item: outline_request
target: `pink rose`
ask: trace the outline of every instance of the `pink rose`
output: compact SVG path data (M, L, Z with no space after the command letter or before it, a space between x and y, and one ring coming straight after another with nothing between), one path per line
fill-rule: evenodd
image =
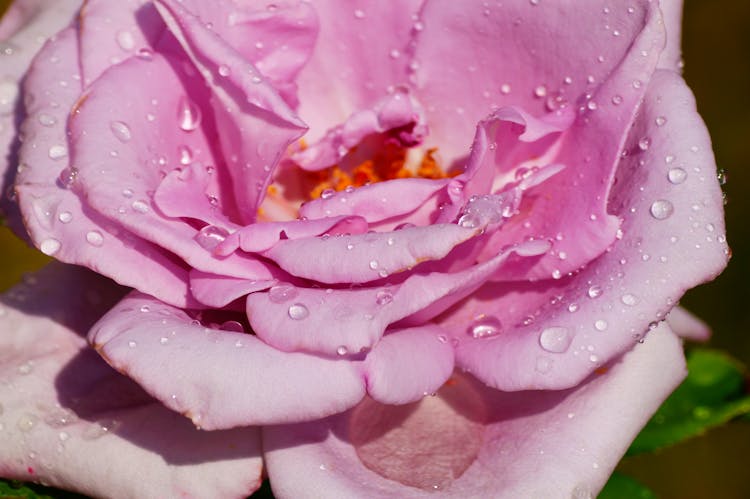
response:
M8 308L1 342L0 476L48 483L102 497L245 497L258 487L264 469L278 497L588 497L597 493L642 425L685 374L679 335L706 336L706 328L675 305L685 290L720 273L727 260L721 199L709 138L678 70L680 3L579 1L453 2L448 0L340 1L87 1L78 13L78 1L17 1L0 25L4 51L0 80L1 137L22 220L34 245L60 261L86 266L134 290L126 291L89 272L56 265L4 296ZM40 48L41 39L63 28Z

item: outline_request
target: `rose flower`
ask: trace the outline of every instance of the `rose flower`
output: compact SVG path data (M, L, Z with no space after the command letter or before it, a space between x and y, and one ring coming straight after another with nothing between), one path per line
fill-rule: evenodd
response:
M718 274L727 262L722 205L709 138L678 68L680 3L520 0L511 2L287 0L272 3L244 0L18 1L14 3L1 22L0 113L8 217L44 254L94 271L56 264L5 294L0 349L0 475L110 497L245 497L258 487L265 472L278 497L588 497L598 492L640 428L686 373L679 336L706 336L706 328L675 305L687 289Z

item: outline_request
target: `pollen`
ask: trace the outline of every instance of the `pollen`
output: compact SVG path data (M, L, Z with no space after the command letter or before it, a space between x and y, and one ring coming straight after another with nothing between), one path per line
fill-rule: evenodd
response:
M364 185L388 180L418 177L432 179L440 179L454 176L459 172L446 174L440 167L435 157L436 148L428 149L417 165L410 165L408 149L395 144L383 144L372 156L357 163L352 167L346 168L338 164L317 172L308 172L312 186L309 195L310 199L318 199L325 190L342 191L349 187L360 187ZM351 154L355 156L357 152L355 147Z

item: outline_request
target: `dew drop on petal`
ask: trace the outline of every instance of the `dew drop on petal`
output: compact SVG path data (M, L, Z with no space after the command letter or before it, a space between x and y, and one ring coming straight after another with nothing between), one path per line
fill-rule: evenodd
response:
M64 158L68 156L68 151L66 147L62 145L52 145L48 151L48 155L51 159L55 160L59 160Z
M296 287L286 284L275 286L270 288L268 292L268 296L269 300L273 303L283 303L288 301L296 297L299 293Z
M380 290L376 295L376 303L379 305L387 305L393 301L393 295L390 291L384 290Z
M125 143L130 141L132 137L131 130L129 126L125 123L121 121L112 121L110 124L110 129L114 136L121 142Z
M86 235L87 242L93 246L98 247L102 245L104 240L101 232L97 230L92 230L94 231L89 231Z
M71 212L67 211L63 211L58 214L58 219L61 223L65 223L66 224L72 221L73 216Z
M638 143L638 146L640 150L644 151L648 150L651 144L651 139L647 137L643 137Z
M600 331L604 331L607 329L608 325L607 321L600 319L595 321L594 326L596 330Z
M660 127L667 123L667 118L663 116L659 116L655 118L655 124Z
M597 298L601 295L603 291L601 287L597 285L593 285L591 286L590 286L587 292L588 296L593 299L593 298Z
M687 178L687 173L684 169L679 167L676 167L669 170L667 175L669 182L676 185L684 182Z
M674 211L674 205L669 201L664 199L660 199L653 202L650 208L650 213L655 219L662 220L666 219L670 217Z
M201 125L202 115L200 108L191 100L188 97L182 96L178 103L177 116L178 124L181 129L185 131L192 131L196 129Z
M55 254L59 251L61 247L61 242L58 240L53 238L49 238L42 241L40 245L40 249L45 255L51 256Z
M498 334L502 331L502 325L500 320L494 316L481 315L472 322L469 327L467 332L474 338L485 338L494 336Z
M58 181L60 185L64 188L70 188L75 182L78 176L78 169L70 166L63 169L60 173L58 177Z
M194 237L194 240L204 249L210 251L220 244L229 236L229 232L224 228L212 225L204 226Z
M545 329L540 333L539 340L539 345L545 350L554 353L563 353L568 349L572 341L572 337L570 334L568 329L564 327L554 326Z
M294 320L303 320L309 316L309 310L304 304L300 303L295 303L289 307L288 312L289 317Z
M637 304L638 300L636 296L632 294L628 293L623 295L622 295L621 299L622 303L629 306L633 306Z

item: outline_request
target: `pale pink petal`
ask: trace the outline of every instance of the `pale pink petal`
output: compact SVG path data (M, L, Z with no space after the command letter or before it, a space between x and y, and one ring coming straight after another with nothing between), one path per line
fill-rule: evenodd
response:
M391 138L403 146L409 147L419 144L426 133L426 128L423 122L423 112L406 88L401 88L377 101L372 108L358 110L348 117L345 122L327 131L325 136L305 149L292 154L291 159L306 171L317 171L338 164L351 150L370 135L391 132Z
M15 287L0 299L3 315L0 319L0 375L5 381L0 387L3 410L0 437L0 477L37 482L75 491L94 497L110 497L114 494L124 497L205 497L215 495L242 498L256 490L261 482L262 463L258 428L208 432L199 431L185 418L168 410L133 383L110 368L88 347L83 336L90 325L126 290L88 271L55 264L29 278L24 285Z
M299 0L286 0L270 4L263 0L255 0L239 2L228 0L220 0L209 2L198 0L188 0L182 2L186 9L193 13L214 31L235 50L256 67L272 84L290 106L295 107L297 102L295 78L309 58L313 50L318 27L318 21L313 6L307 2Z
M87 87L111 66L138 54L151 51L166 28L151 2L146 0L119 0L115 2L104 0L86 0L78 18L78 32L81 70L84 87Z
M441 273L415 274L398 284L385 284L372 288L332 289L308 288L284 284L264 292L249 295L247 301L247 315L254 332L267 343L283 351L309 351L334 356L342 352L356 354L370 349L379 341L389 324L408 318L409 325L421 325L473 292L504 264L513 253L534 258L526 252L535 245L530 243L508 249L487 262L456 273Z
M681 37L682 31L682 13L684 0L659 0L659 6L661 10L664 21L667 38L666 46L659 59L659 67L681 73L682 69Z
M246 252L262 252L270 249L282 241L309 238L326 234L333 236L344 234L360 234L366 232L368 227L366 220L358 216L338 216L309 220L297 220L286 222L273 222L257 223L246 226L232 233L214 250L217 255L228 255L239 248Z
M394 0L387 2L375 2L364 0L322 0L314 3L320 22L320 30L312 58L301 72L298 79L300 103L300 115L310 127L308 142L315 142L329 129L343 122L354 112L371 107L391 89L408 84L409 45L414 22L423 0Z
M193 297L205 306L216 308L223 308L238 299L251 293L267 289L274 285L277 281L272 279L256 280L232 277L207 273L192 269L190 273L190 291Z
M25 88L32 93L39 92L39 97L29 102L23 132L29 138L21 146L19 171L16 180L16 192L25 225L34 244L45 253L65 262L81 264L111 277L122 284L137 287L168 302L183 306L190 303L187 288L187 269L175 261L172 255L135 235L125 232L119 223L108 220L91 208L90 199L82 200L69 187L75 183L78 171L72 167L66 125L69 110L76 102L81 91L78 75L76 38L72 29L63 32L47 44L35 60L25 81ZM122 196L123 183L112 187L118 192L115 203L127 201ZM97 148L96 165L100 161L102 154L109 158L109 152ZM110 117L102 125L109 128ZM50 81L59 82L50 86Z
M420 178L407 178L390 180L367 185L348 191L341 192L325 196L302 205L299 211L300 216L314 219L332 216L351 215L357 214L364 217L368 222L373 224L395 218L401 220L402 216L413 212L425 204L429 198L433 197L446 186L449 180L435 180Z
M450 376L453 371L453 351L439 326L427 325L414 328L390 331L373 349L366 357L364 365L368 393L373 399L385 404L405 404L420 400L425 396L436 392Z
M461 158L470 143L474 125L492 110L509 105L519 106L534 116L566 105L576 108L587 105L583 94L595 94L592 101L601 106L618 95L623 99L623 113L628 113L643 92L630 86L635 79L640 79L644 87L663 47L663 31L657 6L644 0L614 5L602 0L539 2L516 2L491 5L479 1L455 2L448 0L433 0L426 2L419 17L423 28L417 35L414 60L418 62L413 74L418 100L433 104L426 109L431 132L427 145L439 147L448 162ZM606 134L615 133L610 140L617 143L628 124L626 119L620 122L609 110L603 113L611 118ZM616 88L601 92L600 85L622 66L630 66L619 79L626 78ZM597 142L575 141L596 150L612 151L607 141ZM603 168L611 165L613 159L600 157ZM577 157L581 160L592 152L582 150Z
M4 15L0 16L0 51L2 59L0 66L0 194L0 209L7 218L8 225L18 234L25 237L17 207L6 195L14 183L15 171L18 165L18 153L19 143L17 133L25 112L22 103L20 86L22 77L27 70L34 56L40 49L44 41L70 23L71 19L81 4L80 0L17 0L10 5Z
M571 277L532 284L509 284L486 287L441 319L441 323L458 340L457 363L491 386L506 390L519 390L539 388L566 388L577 384L603 363L630 347L668 313L686 290L717 275L726 265L728 254L724 232L722 199L707 131L696 112L693 98L681 78L675 72L658 70L625 147L629 154L621 159L609 205L610 210L623 219L623 236L610 250ZM466 324L479 314L494 315L504 326L504 332L491 338L473 339L466 335ZM646 151L639 147L645 137L651 141Z
M251 425L312 420L343 411L357 403L366 393L359 363L344 359L330 360L302 353L284 353L267 345L253 335L204 327L181 310L162 304L151 298L136 292L128 296L108 313L92 329L88 338L108 363L140 384L145 390L172 410L185 414L197 425L209 430Z
M681 306L675 306L669 313L666 318L670 328L679 336L692 341L702 342L709 341L711 334L711 329L706 323Z
M235 197L238 201L238 211L243 222L248 223L254 221L274 169L289 145L302 135L306 127L275 91L269 83L264 81L257 69L213 31L209 29L196 17L174 0L159 0L157 7L172 33L200 71L204 72L212 94L211 105L216 118L220 146L232 177Z
M284 270L295 276L326 283L360 283L373 281L409 270L422 262L442 259L456 246L476 236L481 229L468 229L455 224L443 224L423 227L412 227L392 232L345 235L338 237L293 239L280 241L262 254L274 261Z
M576 389L559 392L495 392L464 376L455 376L433 396L408 406L385 406L367 399L352 411L313 423L263 428L264 457L274 493L281 498L315 494L339 497L405 498L430 497L595 497L641 427L686 374L680 343L667 327L661 327L622 359L609 366L606 373L593 376Z

